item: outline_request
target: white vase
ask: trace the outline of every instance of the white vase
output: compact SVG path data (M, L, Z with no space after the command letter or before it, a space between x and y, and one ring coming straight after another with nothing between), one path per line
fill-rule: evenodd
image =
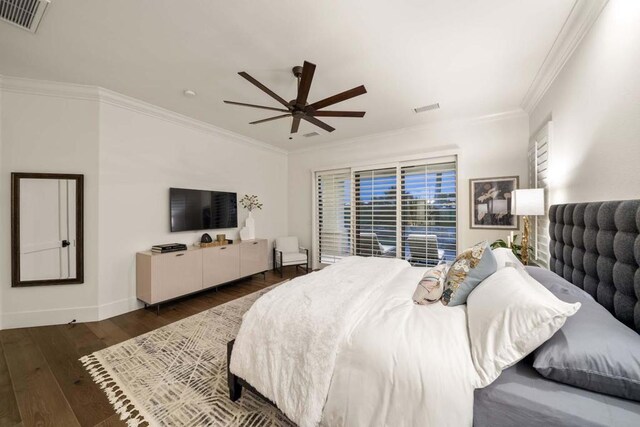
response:
M241 240L255 240L255 221L251 211L249 211L249 214L245 221L245 225L240 231Z

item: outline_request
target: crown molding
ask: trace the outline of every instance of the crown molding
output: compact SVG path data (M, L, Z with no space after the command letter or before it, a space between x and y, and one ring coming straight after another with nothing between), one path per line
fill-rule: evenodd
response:
M239 143L277 153L287 155L287 151L269 144L213 125L184 115L101 87L68 83L47 81L5 76L0 75L0 91L7 92L56 97L67 99L94 101L122 108L205 133L217 135L223 135Z
M593 25L608 2L608 0L576 0L560 31L521 103L523 110L531 114L574 52Z
M99 88L94 86L57 82L8 76L0 76L0 90L6 92L47 96L82 100L95 101L99 101Z
M524 110L518 109L497 113L472 117L442 121L437 121L399 129L371 134L314 146L305 147L290 150L288 154L298 154L328 149L351 144L356 144L362 142L368 142L373 139L398 136L404 134L423 130L446 127L458 126L467 126L517 118L528 118L528 114Z

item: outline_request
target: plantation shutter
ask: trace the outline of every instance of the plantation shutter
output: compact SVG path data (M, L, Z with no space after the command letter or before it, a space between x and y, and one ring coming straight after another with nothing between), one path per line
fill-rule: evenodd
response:
M373 256L396 257L396 238L397 232L396 228L397 212L396 190L397 186L397 167L377 169L361 170L354 172L354 189L355 225L354 230L355 254L362 256Z
M316 191L317 251L316 256L319 263L327 264L334 263L350 254L351 200L351 176L350 169L343 170L322 172L316 173Z
M549 122L533 139L529 148L529 188L540 188L544 189L544 205L545 215L536 216L534 221L533 242L534 259L537 264L548 269L549 259L549 221L548 217L549 201L549 178L548 180L550 131L552 127L552 122Z
M401 243L401 257L408 260L412 265L422 265L433 266L443 261L454 261L457 250L457 233L456 220L457 204L456 161L450 161L432 164L421 164L401 167L401 212L402 220Z

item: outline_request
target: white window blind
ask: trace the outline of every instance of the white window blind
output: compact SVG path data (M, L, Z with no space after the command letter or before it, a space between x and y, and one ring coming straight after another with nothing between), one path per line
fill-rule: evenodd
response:
M454 261L457 251L457 160L453 157L400 163L376 167L316 172L316 226L314 231L315 249L314 259L321 264L331 264L348 255L394 257L407 259L414 265L434 266L443 261Z
M365 170L354 172L354 190L355 224L354 236L355 240L355 254L362 256L373 256L396 257L396 238L397 202L396 198L397 178L397 167L389 168Z
M402 185L401 200L402 229L401 233L402 257L414 265L424 265L433 266L442 261L453 261L456 255L457 236L456 217L457 208L456 165L455 161L442 163L407 166L401 168Z
M534 259L537 264L548 269L549 257L549 222L547 213L549 208L549 181L548 177L549 163L549 157L550 133L552 126L552 122L550 122L532 139L529 149L529 188L540 188L544 189L544 201L545 215L536 216L534 221L533 240L533 245Z
M325 264L334 263L342 258L350 255L351 205L351 174L350 169L334 171L320 172L316 174L317 251L316 255L318 262Z

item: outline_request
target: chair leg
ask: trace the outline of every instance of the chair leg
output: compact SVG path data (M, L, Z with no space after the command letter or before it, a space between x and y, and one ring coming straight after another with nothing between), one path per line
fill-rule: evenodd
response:
M282 279L283 277L283 267L284 269L283 260L283 254L284 253L280 252L280 275Z
M273 258L273 271L275 272L277 268L276 257L276 251L275 246L272 251L273 252L272 256L273 254L272 260Z

